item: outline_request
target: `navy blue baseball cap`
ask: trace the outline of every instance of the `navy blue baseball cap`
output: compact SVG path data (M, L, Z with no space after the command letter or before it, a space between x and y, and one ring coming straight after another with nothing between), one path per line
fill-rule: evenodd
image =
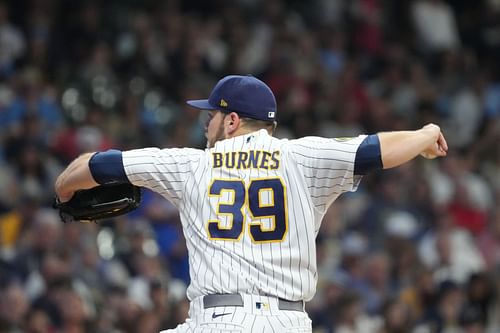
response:
M189 100L186 103L195 108L207 110L218 110L225 113L235 112L240 116L259 120L270 121L276 121L277 109L275 96L269 87L262 81L252 76L229 75L223 78L219 81L213 89L208 99L196 100Z

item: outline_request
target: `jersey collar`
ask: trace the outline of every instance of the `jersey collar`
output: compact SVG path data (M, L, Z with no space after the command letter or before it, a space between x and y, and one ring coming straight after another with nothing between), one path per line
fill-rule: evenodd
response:
M247 140L251 137L269 137L271 136L266 129L259 129L259 130L252 132L236 136L232 138L226 139L216 142L215 146L212 149L217 147L218 145L223 144L228 141L231 140Z

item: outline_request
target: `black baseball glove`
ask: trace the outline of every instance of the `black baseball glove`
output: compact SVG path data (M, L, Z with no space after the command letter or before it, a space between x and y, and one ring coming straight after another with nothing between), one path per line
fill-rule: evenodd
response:
M70 200L66 202L61 202L56 196L53 208L58 209L61 218L63 222L74 221L95 221L123 215L135 209L139 206L141 199L141 192L139 187L128 183L121 184L110 184L102 185L86 190L77 191Z

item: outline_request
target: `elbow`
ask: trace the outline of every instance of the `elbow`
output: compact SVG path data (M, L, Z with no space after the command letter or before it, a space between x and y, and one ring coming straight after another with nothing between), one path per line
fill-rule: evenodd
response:
M363 141L360 145L356 153L354 168L354 174L359 175L364 175L372 171L376 171L381 169L384 167L381 152L379 139L377 135L369 135Z
M398 152L391 149L386 149L389 148L394 148L392 147L384 147L386 148L381 155L381 158L383 169L390 169L398 166L406 162L408 160L404 157L406 156L401 156Z
M397 167L402 164L406 162L407 161L400 160L396 160L390 157L384 156L386 157L382 157L382 161L383 169L389 169Z

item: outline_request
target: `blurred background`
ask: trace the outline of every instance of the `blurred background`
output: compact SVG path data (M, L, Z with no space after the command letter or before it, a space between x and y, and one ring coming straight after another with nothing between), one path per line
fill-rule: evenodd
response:
M278 137L294 138L309 135L340 137L387 130L416 129L431 121L440 124L451 146L448 158L430 161L419 158L399 168L366 176L358 192L344 195L329 209L318 237L318 292L308 306L315 332L356 333L464 333L500 333L500 1L388 0L261 0L166 1L0 0L0 333L157 332L185 321L188 305L184 292L189 281L186 249L176 209L165 200L147 191L140 209L124 217L95 224L63 224L51 206L54 180L66 165L82 152L115 148L206 146L198 111L185 107L184 100L206 97L217 80L228 74L253 74L268 83L277 97L279 118Z

